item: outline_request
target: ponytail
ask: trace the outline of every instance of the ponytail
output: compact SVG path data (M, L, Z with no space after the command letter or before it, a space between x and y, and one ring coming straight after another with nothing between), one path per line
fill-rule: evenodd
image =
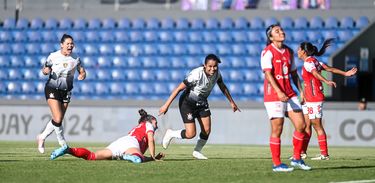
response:
M318 52L317 50L318 49L314 46L316 50L316 51L314 55L319 56L323 55L325 53L326 49L326 48L330 46L334 39L335 38L330 38L326 40L325 40L322 46Z
M153 116L148 114L147 113L144 109L141 109L138 111L141 117L140 118L138 121L138 123L147 122L145 121L151 122L151 120L155 120L157 119Z
M324 54L326 50L326 48L330 46L334 39L335 38L330 38L326 40L325 41L319 51L318 48L311 43L309 42L303 42L300 44L300 48L306 52L307 56L320 56Z

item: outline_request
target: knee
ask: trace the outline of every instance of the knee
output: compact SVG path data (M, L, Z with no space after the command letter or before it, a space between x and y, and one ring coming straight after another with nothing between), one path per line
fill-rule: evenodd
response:
M190 139L195 137L196 136L196 132L195 131L191 131L187 130L185 132L186 139Z

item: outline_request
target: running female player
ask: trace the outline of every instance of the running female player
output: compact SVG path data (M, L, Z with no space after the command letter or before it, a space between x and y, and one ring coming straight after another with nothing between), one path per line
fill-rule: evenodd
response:
M179 93L184 90L183 94L180 96L179 105L180 113L186 129L174 130L169 129L167 130L162 143L164 149L166 150L172 138L185 139L190 139L196 136L196 131L195 118L197 118L200 125L201 131L200 135L192 155L197 159L208 159L201 152L209 137L211 130L211 113L207 99L216 83L217 83L220 89L229 101L234 112L240 110L232 98L230 93L223 81L221 74L220 75L218 64L222 62L220 60L215 54L208 54L205 59L204 65L195 69L190 72L183 82L180 83L170 96L166 102L159 110L159 115L165 114L172 102Z
M349 77L357 73L357 68L353 68L345 72L341 70L327 65L323 63L318 61L314 56L320 56L324 54L325 50L331 43L334 39L327 39L324 43L319 52L316 46L309 42L305 42L301 43L298 49L298 56L304 63L302 70L302 77L304 81L304 100L303 111L306 124L306 131L307 135L304 140L304 145L301 154L306 155L308 144L311 137L311 124L312 124L317 134L318 138L318 142L320 149L320 155L319 155L311 160L329 160L327 141L326 133L323 127L322 122L322 118L323 112L322 110L324 99L323 87L322 82L323 82L330 86L336 87L336 83L332 81L328 80L321 75L322 70Z
M59 144L62 146L67 145L63 133L63 129L62 122L70 101L71 95L71 91L73 88L73 83L75 70L79 71L78 80L84 80L86 77L86 73L84 68L78 56L73 53L74 44L72 36L65 34L61 37L60 45L61 49L57 51L50 54L47 59L42 70L44 75L49 75L49 78L45 86L45 96L49 107L52 114L52 118L47 124L45 128L42 133L37 136L38 149L40 153L44 153L44 141L54 130L56 134Z
M303 144L303 139L305 135L305 124L300 103L295 93L292 88L290 81L290 75L292 78L294 83L302 93L302 89L293 58L293 52L289 47L284 44L285 34L282 28L277 24L269 26L266 30L267 41L267 45L261 54L261 66L265 75L264 86L264 102L271 124L270 148L273 162L273 171L278 172L286 172L293 171L294 168L290 167L282 163L280 158L281 144L280 138L283 127L285 114L287 114L294 126L295 130L293 136L294 153L291 161L291 165L305 170L309 170L312 168L308 166L301 159L300 155Z
M140 118L138 121L138 125L131 130L127 135L120 138L113 142L108 146L104 149L98 151L94 153L84 148L70 148L66 145L55 150L51 154L51 161L65 154L70 154L73 156L87 160L104 160L119 159L128 160L134 163L139 163L148 161L159 160L163 158L165 154L161 153L155 155L155 151L154 134L158 127L156 118L153 116L148 114L144 109L139 110ZM150 157L145 157L144 154L149 147Z

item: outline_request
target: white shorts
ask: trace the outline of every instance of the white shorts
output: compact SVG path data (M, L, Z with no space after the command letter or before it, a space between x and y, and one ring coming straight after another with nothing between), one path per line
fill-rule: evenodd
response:
M105 148L109 149L112 153L112 159L119 159L123 154L127 150L130 148L136 148L140 149L139 144L136 138L132 136L124 136L111 143L110 145Z
M323 112L322 113L323 102L307 102L302 106L303 110L303 114L306 115L306 113L309 117L309 119L313 119L322 118Z
M296 97L292 97L286 102L277 101L271 102L264 102L264 104L266 108L269 119L277 118L281 118L285 117L285 112L289 111L293 111L291 110L298 112L302 111L300 103L298 98Z

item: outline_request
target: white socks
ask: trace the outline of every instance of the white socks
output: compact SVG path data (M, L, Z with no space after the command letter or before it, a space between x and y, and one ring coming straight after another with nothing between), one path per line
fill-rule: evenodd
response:
M182 130L171 130L171 136L178 139L182 139L181 134Z
M194 151L196 151L201 152L202 148L203 148L207 141L207 140L202 139L198 139L197 143L194 149Z
M60 145L62 146L66 144L66 142L63 133L63 126L61 125L60 127L54 126L50 120L47 124L45 128L42 133L41 133L39 137L44 140L54 131L56 132L57 139L59 144Z
M40 135L39 137L44 140L54 131L54 126L51 121L51 119L46 125L44 130L43 131Z

